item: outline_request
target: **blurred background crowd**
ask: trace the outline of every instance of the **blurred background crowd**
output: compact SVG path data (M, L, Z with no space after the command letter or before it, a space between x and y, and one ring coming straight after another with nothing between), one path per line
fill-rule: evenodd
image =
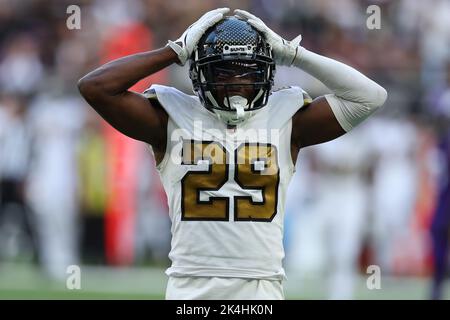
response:
M0 0L0 274L2 262L38 265L44 274L54 279L65 279L67 265L135 266L168 265L167 255L170 248L170 227L165 196L147 146L123 136L104 123L82 99L75 84L80 77L107 61L129 54L164 46L168 39L175 39L204 12L222 6L245 9L262 18L268 25L287 39L291 39L301 32L305 48L352 65L385 87L390 95L382 112L349 134L332 142L302 150L289 191L285 225L286 265L288 272L305 278L320 277L328 289L325 298L353 298L355 282L370 264L379 266L383 275L399 277L420 277L429 280L430 290L427 297L440 298L441 280L445 278L450 224L450 33L450 0L411 1L303 0L180 1L170 0L77 0ZM141 92L152 83L166 84L192 93L187 67L174 65L138 83L133 89ZM328 92L321 83L299 70L279 67L275 79L275 88L291 85L302 86L313 98ZM381 10L381 28L371 30L366 27L367 6L377 4ZM74 3L81 8L81 29L69 29L66 22L70 15L65 9Z

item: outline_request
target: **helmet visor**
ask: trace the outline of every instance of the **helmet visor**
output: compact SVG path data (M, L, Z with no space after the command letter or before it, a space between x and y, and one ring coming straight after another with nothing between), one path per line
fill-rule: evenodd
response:
M265 78L264 66L260 63L247 61L224 61L211 64L210 77L213 83L219 84L222 83L248 83L263 82Z

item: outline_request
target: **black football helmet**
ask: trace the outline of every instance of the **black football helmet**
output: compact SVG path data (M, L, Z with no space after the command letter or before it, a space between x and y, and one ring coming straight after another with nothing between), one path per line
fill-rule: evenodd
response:
M227 17L206 31L198 43L189 61L190 65L190 70L189 74L192 81L194 90L199 97L204 107L213 112L222 120L230 125L235 125L249 118L254 111L259 109L266 105L272 88L275 70L275 65L270 47L266 42L262 34L245 21L234 17ZM234 94L239 90L243 90L247 93L245 97ZM246 78L245 84L237 78Z

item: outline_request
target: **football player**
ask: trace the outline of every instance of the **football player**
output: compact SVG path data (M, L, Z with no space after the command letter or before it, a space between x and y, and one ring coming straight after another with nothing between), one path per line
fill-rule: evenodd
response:
M260 19L243 10L235 10L234 16L226 16L229 8L219 8L205 14L185 31L179 39L160 49L128 56L108 63L88 74L79 81L80 92L94 109L115 128L126 135L150 145L168 198L172 228L172 236L170 257L172 264L166 273L169 277L166 293L166 299L284 299L282 281L285 275L282 265L284 254L282 242L285 195L298 153L301 148L335 139L355 127L382 106L387 96L385 89L347 65L314 53L300 46L301 36L288 42L267 27ZM312 100L301 88L293 87L271 92L276 65L290 66L302 69L323 82L334 93ZM174 63L184 66L188 61L190 68L189 74L196 95L187 95L172 87L153 85L142 95L128 90L136 82Z

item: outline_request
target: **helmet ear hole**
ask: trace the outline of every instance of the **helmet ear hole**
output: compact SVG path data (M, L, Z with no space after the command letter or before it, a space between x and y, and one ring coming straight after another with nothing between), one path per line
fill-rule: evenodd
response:
M229 101L229 93L237 86L251 86L254 93L247 97L248 103L244 113L259 109L266 105L272 89L275 67L270 46L266 42L264 36L245 21L234 17L226 17L205 32L199 41L190 59L190 70L189 74L193 84L194 91L196 91L204 107L210 110L218 110L230 113L237 112L224 104L219 92L225 92L225 98ZM220 76L220 70L216 69L219 65L226 65L231 74L236 73L231 78L238 78L247 77L248 83L224 81ZM222 75L226 76L226 69ZM223 112L221 118L224 119Z

